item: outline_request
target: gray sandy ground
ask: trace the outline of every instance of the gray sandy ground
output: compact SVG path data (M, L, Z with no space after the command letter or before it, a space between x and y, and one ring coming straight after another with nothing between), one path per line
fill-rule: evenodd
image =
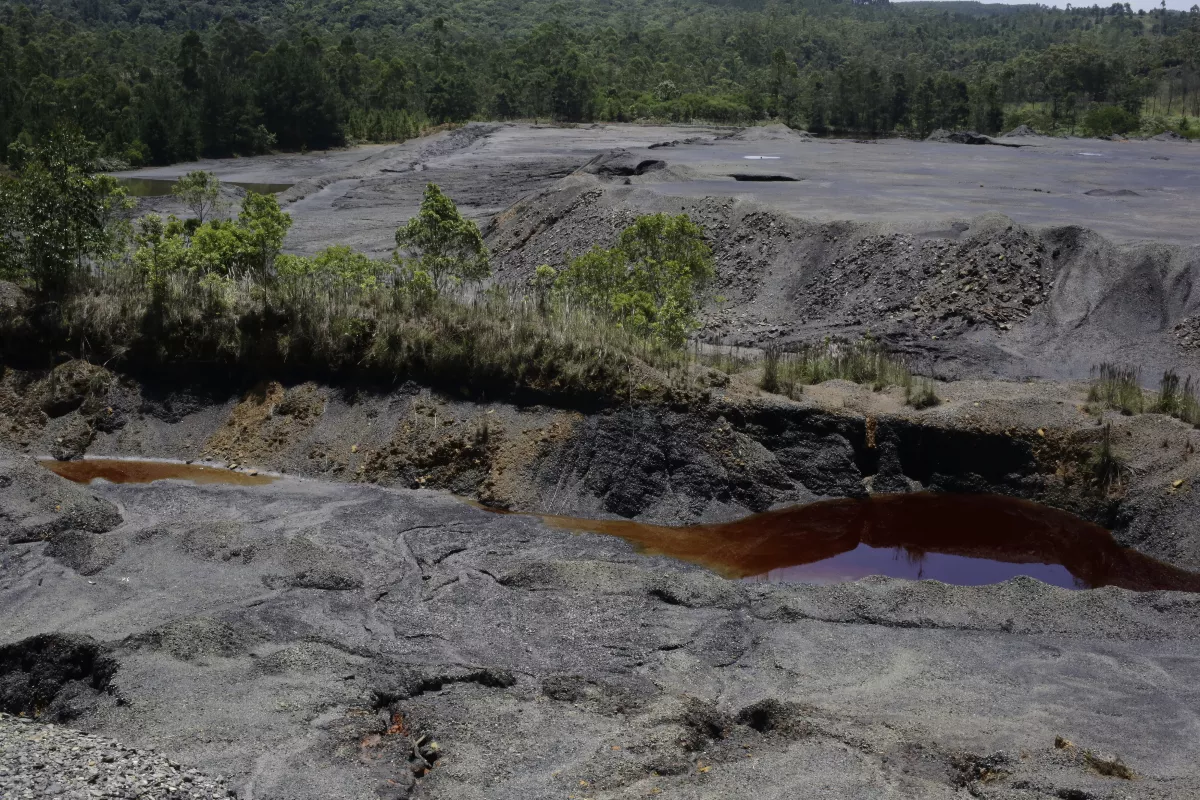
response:
M171 177L193 167L209 168L228 180L298 183L280 197L295 222L285 247L305 254L341 242L382 257L393 251L395 230L416 212L426 182L437 182L485 229L499 280L522 287L539 263L559 265L595 244L606 245L639 213L685 211L703 225L717 257L719 302L709 303L703 335L711 340L751 345L877 333L934 372L949 376L1084 378L1102 361L1138 364L1151 384L1167 369L1200 373L1200 242L1194 220L1200 217L1200 147L1186 143L1019 137L1020 148L889 139L869 142L815 139L774 126L737 132L715 128L618 125L559 127L506 124L474 124L426 139L322 154L269 156L138 171L139 177ZM581 168L598 155L629 174L590 174ZM162 198L143 200L142 210L181 210ZM733 177L783 177L789 180L737 180Z
M877 578L825 588L732 582L668 559L638 555L619 539L549 530L534 518L491 514L438 494L287 479L263 488L92 485L90 491L121 510L124 524L71 550L32 542L0 549L0 606L5 609L0 645L44 633L93 636L119 666L107 682L68 682L50 712L72 724L135 747L152 746L185 767L223 774L244 798L500 798L767 797L1191 798L1200 793L1196 728L1200 679L1196 640L1200 599L1190 595L1102 590L1071 592L1024 579L976 589ZM1131 780L1107 775L1119 759L1138 775ZM102 567L77 572L94 546Z
M695 566L636 553L620 539L548 529L536 518L486 513L443 494L286 478L268 487L67 485L6 452L0 499L0 695L6 706L159 752L202 775L225 775L242 798L780 798L1192 798L1199 795L1197 596L1107 589L1072 592L1025 579L975 589L877 578L823 587L727 581ZM136 173L157 178L206 167L228 180L296 184L280 198L295 220L286 247L302 253L340 242L383 256L433 180L485 227L500 280L519 285L535 266L608 241L638 213L689 211L710 233L725 301L706 310L706 333L751 345L873 330L949 373L1078 375L1103 358L1134 359L1148 370L1198 365L1200 149L1180 143L1028 139L1031 147L815 140L784 131L614 126L477 125L401 145L186 165ZM602 507L585 489L603 477L603 509L624 515L662 513L685 465L667 463L678 439L703 445L698 421L630 412L584 420L559 449L572 496L548 500L584 514ZM47 447L192 457L235 414L235 398L135 398L95 406L130 425L102 435L70 408L43 408ZM1115 426L1141 449L1129 462L1145 473L1125 534L1133 544L1190 566L1199 559L1189 527L1191 434L1138 420ZM364 451L396 446L390 398L333 406L312 437L333 437L321 453L300 436L286 456L316 471L338 451L344 479L367 463ZM1044 426L1047 406L1073 416L1074 391L1047 386L1020 424ZM551 442L550 410L529 423L518 442ZM802 471L815 487L832 469L811 452ZM637 446L609 446L634 416L641 427ZM718 464L692 480L705 503L710 475L742 475ZM771 467L776 455L758 445L750 467ZM881 394L862 401L867 417L891 400ZM171 200L150 199L142 210L172 210ZM846 486L862 486L858 469L844 469ZM253 441L229 434L232 454ZM162 412L166 425L136 421Z
M397 145L372 145L325 153L281 155L204 161L122 173L124 177L173 179L193 169L206 169L226 181L297 184L281 196L281 202L296 221L285 245L294 252L311 253L334 244L348 244L380 257L395 249L394 231L417 212L426 183L436 182L455 200L466 215L484 223L532 190L543 189L574 171L597 153L614 147L641 148L679 136L681 131L710 138L728 131L718 129L631 125L576 127L521 125L477 124ZM145 199L141 206L147 210L182 211L167 199Z
M206 161L121 173L129 177L173 178L191 169L206 169L229 181L300 184L282 197L296 221L288 246L306 253L334 243L349 243L380 254L392 248L395 228L414 213L426 182L437 182L474 217L485 222L531 190L543 188L603 152L621 147L687 170L686 179L664 179L653 190L665 195L752 198L786 212L823 221L868 219L935 230L986 212L996 212L1028 225L1082 225L1120 242L1142 240L1192 244L1200 242L1193 221L1200 217L1200 146L1173 142L1021 137L1019 149L890 139L863 142L778 135L729 137L728 129L674 126L606 125L559 127L516 124L474 124L466 128L393 146L373 145L339 151ZM732 174L784 175L795 182L735 182ZM676 146L648 149L653 144L675 141Z

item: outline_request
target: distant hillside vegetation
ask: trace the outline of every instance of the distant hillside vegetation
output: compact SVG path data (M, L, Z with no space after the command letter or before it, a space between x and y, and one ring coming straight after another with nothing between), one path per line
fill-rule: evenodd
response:
M815 131L927 133L936 128L972 128L989 134L1023 122L1045 132L1200 134L1200 12L1134 12L1126 5L1060 10L1034 5L817 0L627 0L568 2L560 0L329 0L295 4L263 0L47 0L22 3L0 0L0 154L16 139L31 145L57 126L75 126L99 145L112 165L155 163L283 149L322 148L354 141L400 141L433 124L479 118L536 118L562 121L699 120L736 124L773 120Z

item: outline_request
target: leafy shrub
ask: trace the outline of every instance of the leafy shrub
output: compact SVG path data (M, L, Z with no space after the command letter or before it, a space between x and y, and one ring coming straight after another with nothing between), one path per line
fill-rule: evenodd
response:
M237 220L213 219L195 228L170 215L165 222L157 215L148 215L139 221L132 261L151 286L158 285L165 275L187 270L201 274L213 273L236 277L251 276L264 283L276 275L275 264L285 236L292 223L291 216L281 211L275 196L247 193Z
M1109 363L1102 363L1098 369L1098 375L1093 381L1088 396L1088 402L1099 404L1105 408L1118 410L1127 415L1143 413L1145 406L1145 398L1139 383L1139 374L1136 368L1121 366Z
M1089 109L1083 119L1083 129L1089 134L1095 136L1118 134L1124 134L1137 130L1140 124L1139 116L1119 106L1111 105L1096 105Z
M703 232L685 213L675 217L660 213L639 218L620 235L617 245L609 250L596 247L574 260L558 276L556 286L565 298L611 316L617 323L636 335L657 338L673 346L681 346L689 333L698 326L697 316L703 292L715 273L711 252L703 238Z
M323 250L314 257L290 255L280 255L276 260L276 271L279 276L285 278L305 278L325 284L355 286L366 289L379 285L382 279L394 269L394 265L386 261L373 259L344 245L334 245Z

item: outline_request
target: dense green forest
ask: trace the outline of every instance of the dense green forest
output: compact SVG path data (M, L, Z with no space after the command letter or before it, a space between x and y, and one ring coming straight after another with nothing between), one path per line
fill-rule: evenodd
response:
M1023 122L1043 131L1200 133L1192 118L1200 116L1200 10L1134 12L1126 5L1059 10L1038 6L802 0L587 0L569 4L547 0L312 0L306 3L257 0L0 0L0 153L16 140L30 145L62 125L78 128L113 163L155 163L283 149L323 148L352 141L391 141L411 137L428 125L472 119L536 118L561 121L698 120L742 124L771 118L811 130L874 133L968 127L990 133Z

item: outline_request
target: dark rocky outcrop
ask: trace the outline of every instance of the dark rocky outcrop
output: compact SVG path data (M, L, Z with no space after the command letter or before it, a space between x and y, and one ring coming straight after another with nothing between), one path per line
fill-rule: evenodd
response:
M44 718L48 721L67 721L93 710L99 696L108 692L118 665L105 648L89 636L57 634L42 634L0 647L0 712Z

